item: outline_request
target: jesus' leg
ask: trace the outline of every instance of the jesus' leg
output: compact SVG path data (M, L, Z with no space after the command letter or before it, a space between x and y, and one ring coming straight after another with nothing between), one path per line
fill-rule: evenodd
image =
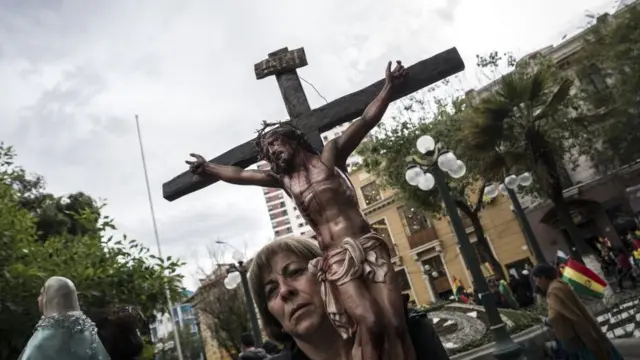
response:
M329 317L343 337L351 336L353 332L353 323L357 324L356 343L362 347L362 358L368 360L387 359L414 360L415 357L406 325L401 297L394 280L394 270L390 260L388 247L382 238L376 233L371 233L359 239L344 239L339 247L329 251L321 258L313 260L309 265L312 272L317 274L322 284L322 292Z
M404 313L404 308L401 295L396 283L395 270L391 261L387 259L388 272L383 282L367 282L367 286L369 291L370 296L377 300L384 315L387 332L387 341L389 341L389 354L394 358L406 360L416 360L415 353L408 330ZM383 252L380 256L384 256Z
M386 353L388 348L388 339L385 321L384 311L378 302L369 292L364 279L358 278L343 284L337 287L339 296L346 312L357 325L356 342L361 350L361 354L354 354L354 359L371 360L385 360L389 358Z

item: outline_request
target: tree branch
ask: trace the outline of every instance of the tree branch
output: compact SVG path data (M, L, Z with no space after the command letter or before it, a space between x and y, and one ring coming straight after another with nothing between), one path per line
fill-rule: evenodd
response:
M478 193L477 199L473 210L474 213L479 213L482 208L485 189L485 188L489 182L485 179Z
M470 207L468 203L459 199L457 199L454 201L459 210L465 215L470 218L473 216L473 211Z

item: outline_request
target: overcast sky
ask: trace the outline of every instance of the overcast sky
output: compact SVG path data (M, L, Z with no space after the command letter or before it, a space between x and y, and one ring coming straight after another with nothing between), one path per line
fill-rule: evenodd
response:
M456 45L467 65L466 78L473 78L475 55L497 50L523 54L560 41L564 34L577 31L587 12L611 11L613 0L410 0L394 1L368 0L242 1L220 0L108 0L0 0L0 140L15 146L22 166L45 176L50 190L57 194L81 191L108 201L107 213L115 218L120 229L156 251L133 115L140 114L150 179L164 255L178 256L190 264L183 271L189 278L186 284L193 289L197 265L207 265L207 249L217 238L253 252L273 236L260 189L219 184L171 203L162 199L161 184L186 169L184 161L192 151L210 158L252 137L261 120L285 120L286 112L274 78L256 81L252 66L280 47L305 47L309 65L298 73L313 84L329 101L381 79L387 61L399 59L408 65ZM304 84L313 108L325 103Z

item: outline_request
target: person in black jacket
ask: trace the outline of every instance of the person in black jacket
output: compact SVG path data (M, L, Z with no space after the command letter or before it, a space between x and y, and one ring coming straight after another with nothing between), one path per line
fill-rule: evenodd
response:
M242 352L239 356L239 360L262 360L270 357L264 349L255 347L255 341L253 335L249 333L242 334L240 339Z
M320 282L308 271L308 261L323 255L316 243L307 238L293 237L285 239L272 241L260 250L253 259L249 275L250 286L265 331L270 338L284 345L283 351L270 359L275 360L313 360L329 358L333 360L351 359L351 355L354 344L354 338L343 339L328 319L320 291L332 291L332 288L321 288ZM445 360L449 359L432 325L425 315L414 314L406 308L407 304L405 297L405 315L418 360Z
M98 336L105 347L111 359L112 360L133 360L140 356L144 348L143 340L139 333L139 329L145 321L139 310L132 306L115 306L107 309L100 309L87 312L87 316L95 323L98 331Z

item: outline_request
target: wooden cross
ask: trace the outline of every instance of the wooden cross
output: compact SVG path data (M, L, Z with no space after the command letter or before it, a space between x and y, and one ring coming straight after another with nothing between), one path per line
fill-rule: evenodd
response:
M380 80L362 89L337 99L327 104L312 110L308 102L296 70L307 65L306 55L303 48L290 51L286 47L269 54L268 58L255 65L254 70L258 80L275 74L289 116L293 125L305 133L308 139L315 148L321 150L323 145L321 134L329 130L359 117L382 89L385 79ZM394 92L393 101L426 87L464 70L465 66L456 48L452 48L421 61L407 68L407 77ZM163 184L163 197L167 200L172 201L208 186L216 182L202 179L196 179L188 170ZM258 155L254 140L250 140L218 156L210 161L222 165L230 165L245 168L258 162Z

